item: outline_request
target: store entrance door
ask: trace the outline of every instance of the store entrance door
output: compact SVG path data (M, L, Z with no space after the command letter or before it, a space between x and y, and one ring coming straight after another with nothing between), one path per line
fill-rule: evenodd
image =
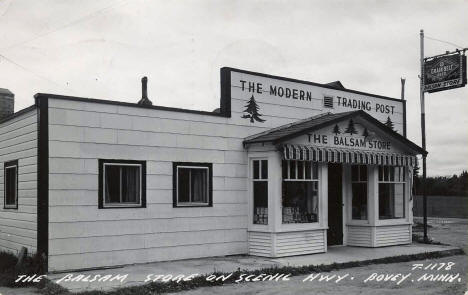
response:
M328 227L327 236L327 245L343 245L343 220L342 183L342 164L329 163L328 166Z

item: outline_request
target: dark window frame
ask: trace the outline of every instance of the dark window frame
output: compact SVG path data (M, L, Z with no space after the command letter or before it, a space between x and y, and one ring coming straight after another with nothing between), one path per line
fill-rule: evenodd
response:
M98 209L112 209L135 208L146 208L146 161L132 160L103 159L99 159L99 188ZM130 205L132 204L118 205L106 205L104 201L105 197L104 196L104 168L105 164L132 164L141 165L141 189L140 204Z
M213 164L204 162L173 162L173 208L185 208L206 207L213 207ZM178 199L178 166L190 167L194 167L194 168L198 167L207 168L208 172L208 202L205 204L196 203L192 204L188 203L183 204L179 204Z
M4 192L4 209L10 209L17 210L18 208L18 191L19 191L18 187L19 181L19 177L18 168L19 168L18 164L18 160L13 160L4 163ZM16 180L15 193L15 202L13 205L9 205L6 203L7 197L6 192L7 194L7 187L6 170L12 168L10 167L15 167L15 176Z

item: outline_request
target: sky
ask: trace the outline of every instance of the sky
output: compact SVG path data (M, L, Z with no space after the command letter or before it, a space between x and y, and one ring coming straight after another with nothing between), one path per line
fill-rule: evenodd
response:
M140 78L148 75L148 94L154 104L211 111L219 106L219 68L226 66L321 83L340 80L346 88L398 98L401 90L400 77L406 78L408 139L421 144L419 85L419 30L425 30L425 57L468 46L468 1L457 0L367 1L230 0L166 1L132 0L0 0L0 88L9 88L15 95L15 111L33 104L33 94L41 92L113 100L135 102L141 97ZM427 172L429 176L457 174L468 167L468 87L426 95Z

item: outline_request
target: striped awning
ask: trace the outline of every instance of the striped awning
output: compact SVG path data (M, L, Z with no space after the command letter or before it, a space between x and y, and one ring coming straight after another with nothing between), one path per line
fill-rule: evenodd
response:
M350 150L300 145L284 144L282 147L283 159L288 160L313 161L318 162L344 163L355 164L401 166L415 166L417 160L415 156L411 155L405 155L393 153L383 153L367 151Z

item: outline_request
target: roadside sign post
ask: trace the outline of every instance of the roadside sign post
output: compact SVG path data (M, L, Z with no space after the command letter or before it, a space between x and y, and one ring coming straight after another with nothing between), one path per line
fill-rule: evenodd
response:
M426 145L425 122L425 109L424 74L424 31L420 29L420 60L421 64L420 89L421 118L422 143L422 148L426 151ZM427 228L427 207L426 184L426 154L422 154L423 166L423 179L422 183L423 187L423 217L424 237L424 241L428 243Z
M422 140L422 148L426 150L425 114L425 92L431 93L455 88L464 87L467 83L467 69L465 52L468 48L458 49L456 51L425 58L424 57L424 30L420 29L420 61L421 65L420 84L421 122ZM422 154L423 168L422 190L423 198L423 214L424 236L424 241L428 243L429 239L427 233L427 196L426 173L426 160L427 154Z

